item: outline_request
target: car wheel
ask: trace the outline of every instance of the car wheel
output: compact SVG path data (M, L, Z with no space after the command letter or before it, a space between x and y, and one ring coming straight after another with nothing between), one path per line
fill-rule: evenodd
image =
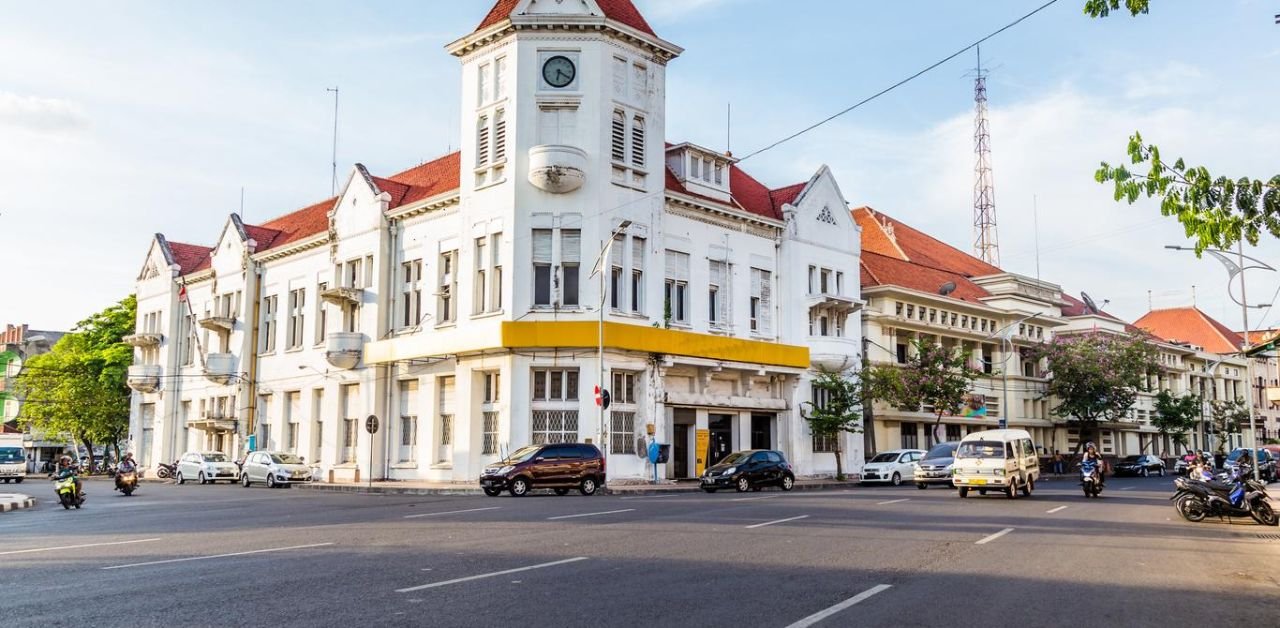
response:
M275 479L274 474L268 473L266 477L266 484L267 488L272 489L277 488L278 484Z
M1160 477L1164 477L1165 475L1165 470L1163 466L1158 469L1158 476Z
M967 498L969 491L969 487L958 487L958 494L960 498Z
M565 488L558 488L554 489L555 494L560 496L567 495L569 491L569 489Z
M923 483L917 483L916 485L919 490L926 490L927 488L927 484Z
M205 476L203 472L199 472L198 475L198 482L200 485L204 485L208 483Z
M486 495L492 497L498 497L501 493L501 489L493 488L484 488L483 490Z
M1145 467L1143 467L1142 472L1141 474L1143 478L1149 477L1149 470Z
M791 491L794 487L794 477L790 475L783 476L780 486L783 491Z
M185 484L185 478L183 474L179 471L176 475L177 483L180 485Z
M748 491L751 487L750 481L744 476L738 478L736 482L736 488L737 492L744 492Z
M593 495L597 491L598 487L597 480L593 477L587 477L582 480L579 487L579 490L582 495L587 496Z
M901 475L895 471L891 479L891 484L894 486L899 486L901 483Z
M251 486L251 482L246 472L245 474L242 474L241 483L244 488L248 488Z
M530 489L530 485L528 480L524 478L517 478L512 481L508 489L510 494L515 497L521 497L527 495Z
M1022 488L1022 492L1024 497L1030 497L1034 489L1034 480L1032 477L1028 477Z
M1011 480L1009 485L1005 492L1008 499L1016 499L1018 490L1016 476L1011 479Z

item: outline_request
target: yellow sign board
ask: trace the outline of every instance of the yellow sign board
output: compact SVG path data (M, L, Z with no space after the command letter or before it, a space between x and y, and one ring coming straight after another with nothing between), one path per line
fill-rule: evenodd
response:
M699 477L703 474L708 465L707 462L710 452L710 432L706 429L698 429L695 433L695 454L696 458L695 475Z

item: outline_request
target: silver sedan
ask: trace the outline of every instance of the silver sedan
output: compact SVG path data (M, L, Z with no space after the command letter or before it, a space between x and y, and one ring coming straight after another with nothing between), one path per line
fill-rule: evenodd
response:
M295 483L312 481L312 472L303 459L291 453L268 451L257 451L249 454L244 463L241 476L241 483L246 488L257 482L264 483L267 487L288 486Z

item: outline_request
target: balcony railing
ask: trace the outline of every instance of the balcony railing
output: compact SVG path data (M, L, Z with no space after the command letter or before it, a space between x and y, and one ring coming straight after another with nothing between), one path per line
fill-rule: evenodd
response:
M199 325L203 328L217 332L229 332L233 330L236 320L234 316L207 315L203 317L199 320Z
M326 358L329 363L338 368L347 369L353 368L360 362L364 341L363 334L356 332L334 332L327 335L327 345Z
M237 420L234 415L224 411L213 410L204 413L198 417L190 418L187 422L187 426L193 428L211 432L224 432L235 431Z
M331 287L320 292L320 298L327 302L339 305L349 304L353 303L357 304L361 302L363 298L363 289L350 287Z
M160 378L162 371L161 366L148 364L136 364L129 366L127 376L127 385L135 391L147 393L156 392L160 386Z
M204 373L205 377L214 383L223 384L230 384L238 375L236 368L236 355L228 353L211 353L206 358Z
M159 345L163 339L163 335L157 332L140 332L133 334L124 336L121 340L125 343L135 347L150 347Z
M809 336L808 341L811 363L815 366L824 370L835 372L842 371L856 366L859 361L859 344L856 339L847 337L829 336Z

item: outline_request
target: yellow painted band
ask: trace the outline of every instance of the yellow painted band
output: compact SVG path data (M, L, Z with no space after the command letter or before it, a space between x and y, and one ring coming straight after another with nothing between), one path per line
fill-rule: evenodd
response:
M606 322L604 326L604 345L609 348L651 353L668 354L740 362L764 364L808 369L810 363L809 349L805 347L648 326ZM596 347L598 343L598 323L585 321L509 321L502 324L502 345L508 348L569 347L580 348Z

